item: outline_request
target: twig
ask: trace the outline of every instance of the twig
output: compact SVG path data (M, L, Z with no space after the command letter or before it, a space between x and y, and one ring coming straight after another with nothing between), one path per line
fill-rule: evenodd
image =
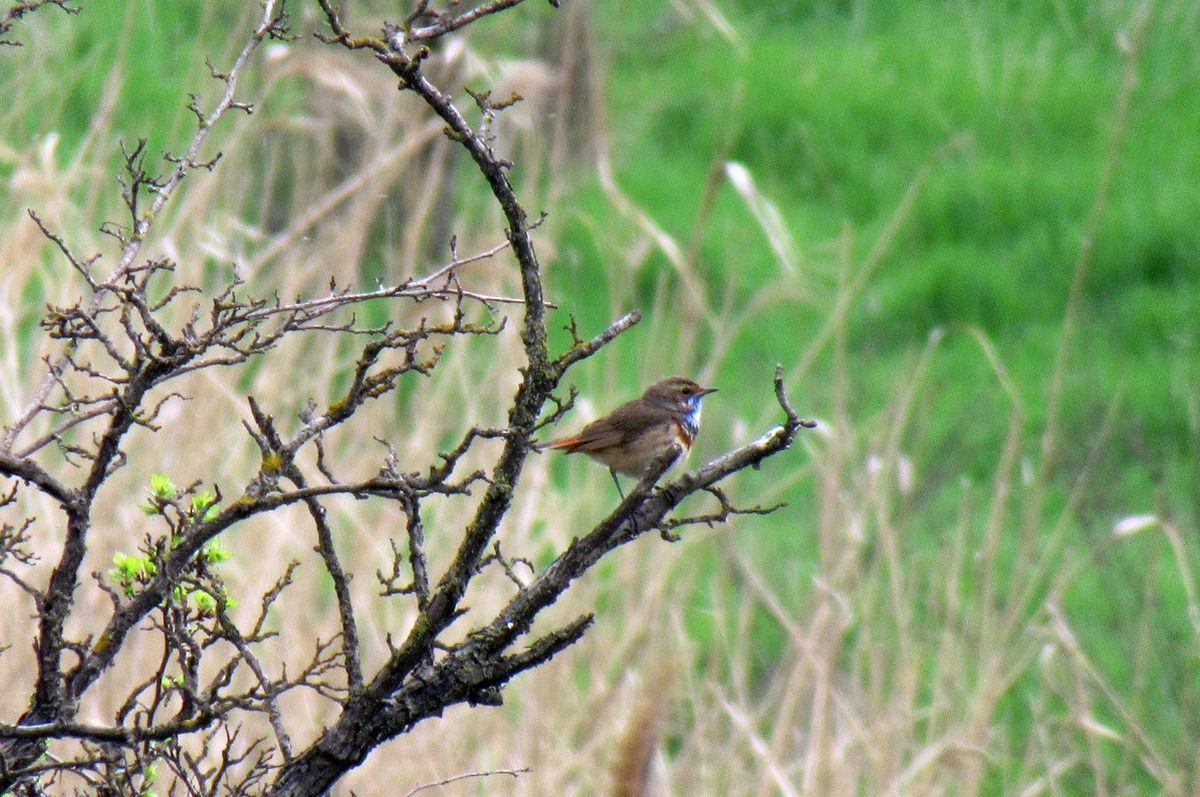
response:
M0 37L4 36L11 28L14 22L26 14L36 10L45 5L54 5L69 14L77 14L82 9L72 6L68 6L66 0L25 0L22 2L18 2L0 16ZM11 46L22 46L20 41L0 38L0 46L6 45Z
M445 786L466 779L489 777L499 775L509 775L515 778L530 772L531 768L522 768L520 769L505 769L461 774L436 782L418 786L406 793L403 797L410 797L424 790Z

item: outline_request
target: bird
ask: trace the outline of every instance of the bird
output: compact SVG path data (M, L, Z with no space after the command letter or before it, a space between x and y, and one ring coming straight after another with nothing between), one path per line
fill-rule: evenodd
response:
M549 441L542 448L583 454L608 467L619 492L623 496L617 474L640 478L645 476L650 467L677 442L686 454L697 435L700 419L702 398L715 392L717 388L706 388L691 379L674 376L651 385L642 396L620 406L608 414L586 425L578 434Z

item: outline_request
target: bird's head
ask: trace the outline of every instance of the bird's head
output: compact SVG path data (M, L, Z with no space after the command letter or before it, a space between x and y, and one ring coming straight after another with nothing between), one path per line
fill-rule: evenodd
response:
M689 416L698 416L701 402L704 396L716 392L716 388L704 388L693 380L683 377L670 377L649 387L643 397L648 401L666 407Z

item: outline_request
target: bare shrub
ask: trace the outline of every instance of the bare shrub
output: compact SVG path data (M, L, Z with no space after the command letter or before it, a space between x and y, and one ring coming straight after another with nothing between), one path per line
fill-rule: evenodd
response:
M241 83L262 44L291 35L281 1L267 0L252 32L230 66L210 66L219 96L189 103L197 124L186 146L157 165L144 140L122 146L121 219L99 227L116 246L110 257L76 242L63 215L28 214L65 273L34 335L38 366L28 363L0 444L0 472L9 482L0 500L0 572L35 618L32 652L9 651L24 714L0 727L0 790L23 794L72 789L103 794L140 794L167 780L171 793L320 794L386 742L456 705L499 706L508 681L581 640L593 614L540 618L570 586L613 550L651 531L676 540L678 529L771 509L735 506L716 484L784 449L805 425L790 407L778 369L772 389L784 420L759 438L661 486L655 484L681 452L675 446L598 525L560 532L541 561L513 551L502 533L539 430L571 409L574 393L559 390L566 372L639 321L638 312L623 316L601 332L553 354L547 342L546 299L532 234L543 218L529 216L506 176L514 166L496 153L489 127L516 98L473 93L475 126L434 80L426 45L521 2L512 0L435 11L426 3L377 37L352 34L332 4L319 2L325 43L375 58L425 110L410 120L349 89L339 97L362 113L361 124L315 125L330 151L358 150L359 157L303 157L313 137L285 134L246 172L264 179L225 196L205 176L228 166L209 139L244 143L253 122ZM450 150L469 157L504 230L464 255L447 230L423 221L394 235L402 254L379 271L370 289L357 268L383 204L424 221L438 216L436 202L420 196L441 184ZM321 81L331 64L353 73L361 65L331 59L312 69L292 62L265 78ZM345 555L347 529L376 531L353 543L376 546L375 573ZM705 490L717 501L708 511L671 515L685 498ZM227 209L259 205L252 225L239 229ZM271 188L290 181L303 198L284 205ZM399 141L372 137L380 123L406 127ZM416 263L447 244L450 259L426 269ZM310 616L321 595L333 607L332 622ZM406 187L397 200L366 188ZM396 402L395 417L375 410L385 398ZM233 156L249 165L253 150L243 145ZM121 501L141 491L140 505Z

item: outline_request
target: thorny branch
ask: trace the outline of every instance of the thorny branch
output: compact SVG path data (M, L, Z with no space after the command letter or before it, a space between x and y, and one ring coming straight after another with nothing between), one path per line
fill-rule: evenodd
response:
M607 553L653 530L672 540L683 527L773 511L774 507L737 507L718 486L724 478L787 448L807 423L790 408L779 368L773 384L785 421L756 440L662 486L655 486L680 451L669 451L609 515L540 570L496 539L538 430L571 410L576 392L556 393L566 372L641 321L635 310L586 340L571 322L572 346L553 357L547 344L546 301L531 233L546 217L529 218L507 178L513 165L494 151L486 123L518 99L492 101L487 91L470 93L485 121L473 129L453 101L423 73L427 42L523 2L508 0L437 7L424 0L399 24L386 24L380 36L352 36L332 3L318 0L331 44L370 52L443 122L447 137L465 150L506 218L505 242L465 257L451 241L451 260L419 278L365 292L333 283L324 296L291 301L250 296L238 278L210 294L178 281L173 261L141 254L155 216L191 171L215 169L221 156L200 157L209 132L231 109L251 113L252 105L234 99L237 83L258 43L288 34L281 1L267 0L261 20L227 73L209 67L223 91L208 112L192 97L197 128L182 155L168 155L165 175L153 173L143 141L124 151L121 189L128 219L102 227L120 247L116 264L101 278L101 255L81 257L31 210L32 219L90 291L76 303L48 308L41 329L62 347L0 442L0 475L15 480L0 508L13 504L18 486L49 497L62 508L65 539L48 579L25 579L20 570L39 566L29 546L29 524L0 523L0 573L28 592L37 608L36 683L27 711L15 722L0 722L0 789L21 793L71 776L134 793L142 790L145 765L161 761L186 793L320 795L378 746L455 704L500 705L508 680L547 661L582 637L594 620L589 613L550 631L530 636L536 618ZM153 525L136 553L114 561L115 571L93 574L112 610L78 639L67 632L101 487L126 463L130 430L158 431L164 405L184 397L162 386L200 369L227 368L268 355L287 337L318 334L356 341L357 358L336 398L322 407L310 401L296 419L276 420L265 401L248 395L245 430L259 450L260 464L237 496L154 480L144 510ZM403 467L388 441L376 476L347 480L324 444L365 406L395 390L405 376L428 376L438 367L444 348L466 337L498 336L506 321L470 322L463 302L520 306L521 379L502 428L474 426L424 468ZM326 639L312 639L303 665L293 673L265 653L271 610L299 576L293 561L258 600L258 614L242 628L231 613L235 593L220 576L223 534L244 521L292 505L305 507L314 546L336 602L338 630ZM394 504L403 521L390 535L392 563L376 572L382 598L415 603L416 620L402 632L385 629L390 653L372 672L361 651L361 617L349 585L356 575L338 551L327 499L346 495ZM156 659L128 678L129 691L110 722L77 717L130 639L147 634L158 640ZM469 502L470 521L456 533L452 558L441 566L427 556L424 504L432 498ZM297 751L281 696L306 689L338 712L315 740ZM511 251L521 285L519 296L493 296L462 287L460 271ZM442 321L364 326L348 314L366 302L436 302ZM473 580L489 570L503 576L511 596L494 616L470 611L462 600ZM704 490L719 503L714 511L672 518L683 499ZM243 717L264 716L272 739L244 739ZM50 740L74 740L75 756L48 762L43 756ZM462 464L486 453L491 466L468 471ZM451 637L446 630L465 617L470 629ZM74 469L48 465L47 448Z

